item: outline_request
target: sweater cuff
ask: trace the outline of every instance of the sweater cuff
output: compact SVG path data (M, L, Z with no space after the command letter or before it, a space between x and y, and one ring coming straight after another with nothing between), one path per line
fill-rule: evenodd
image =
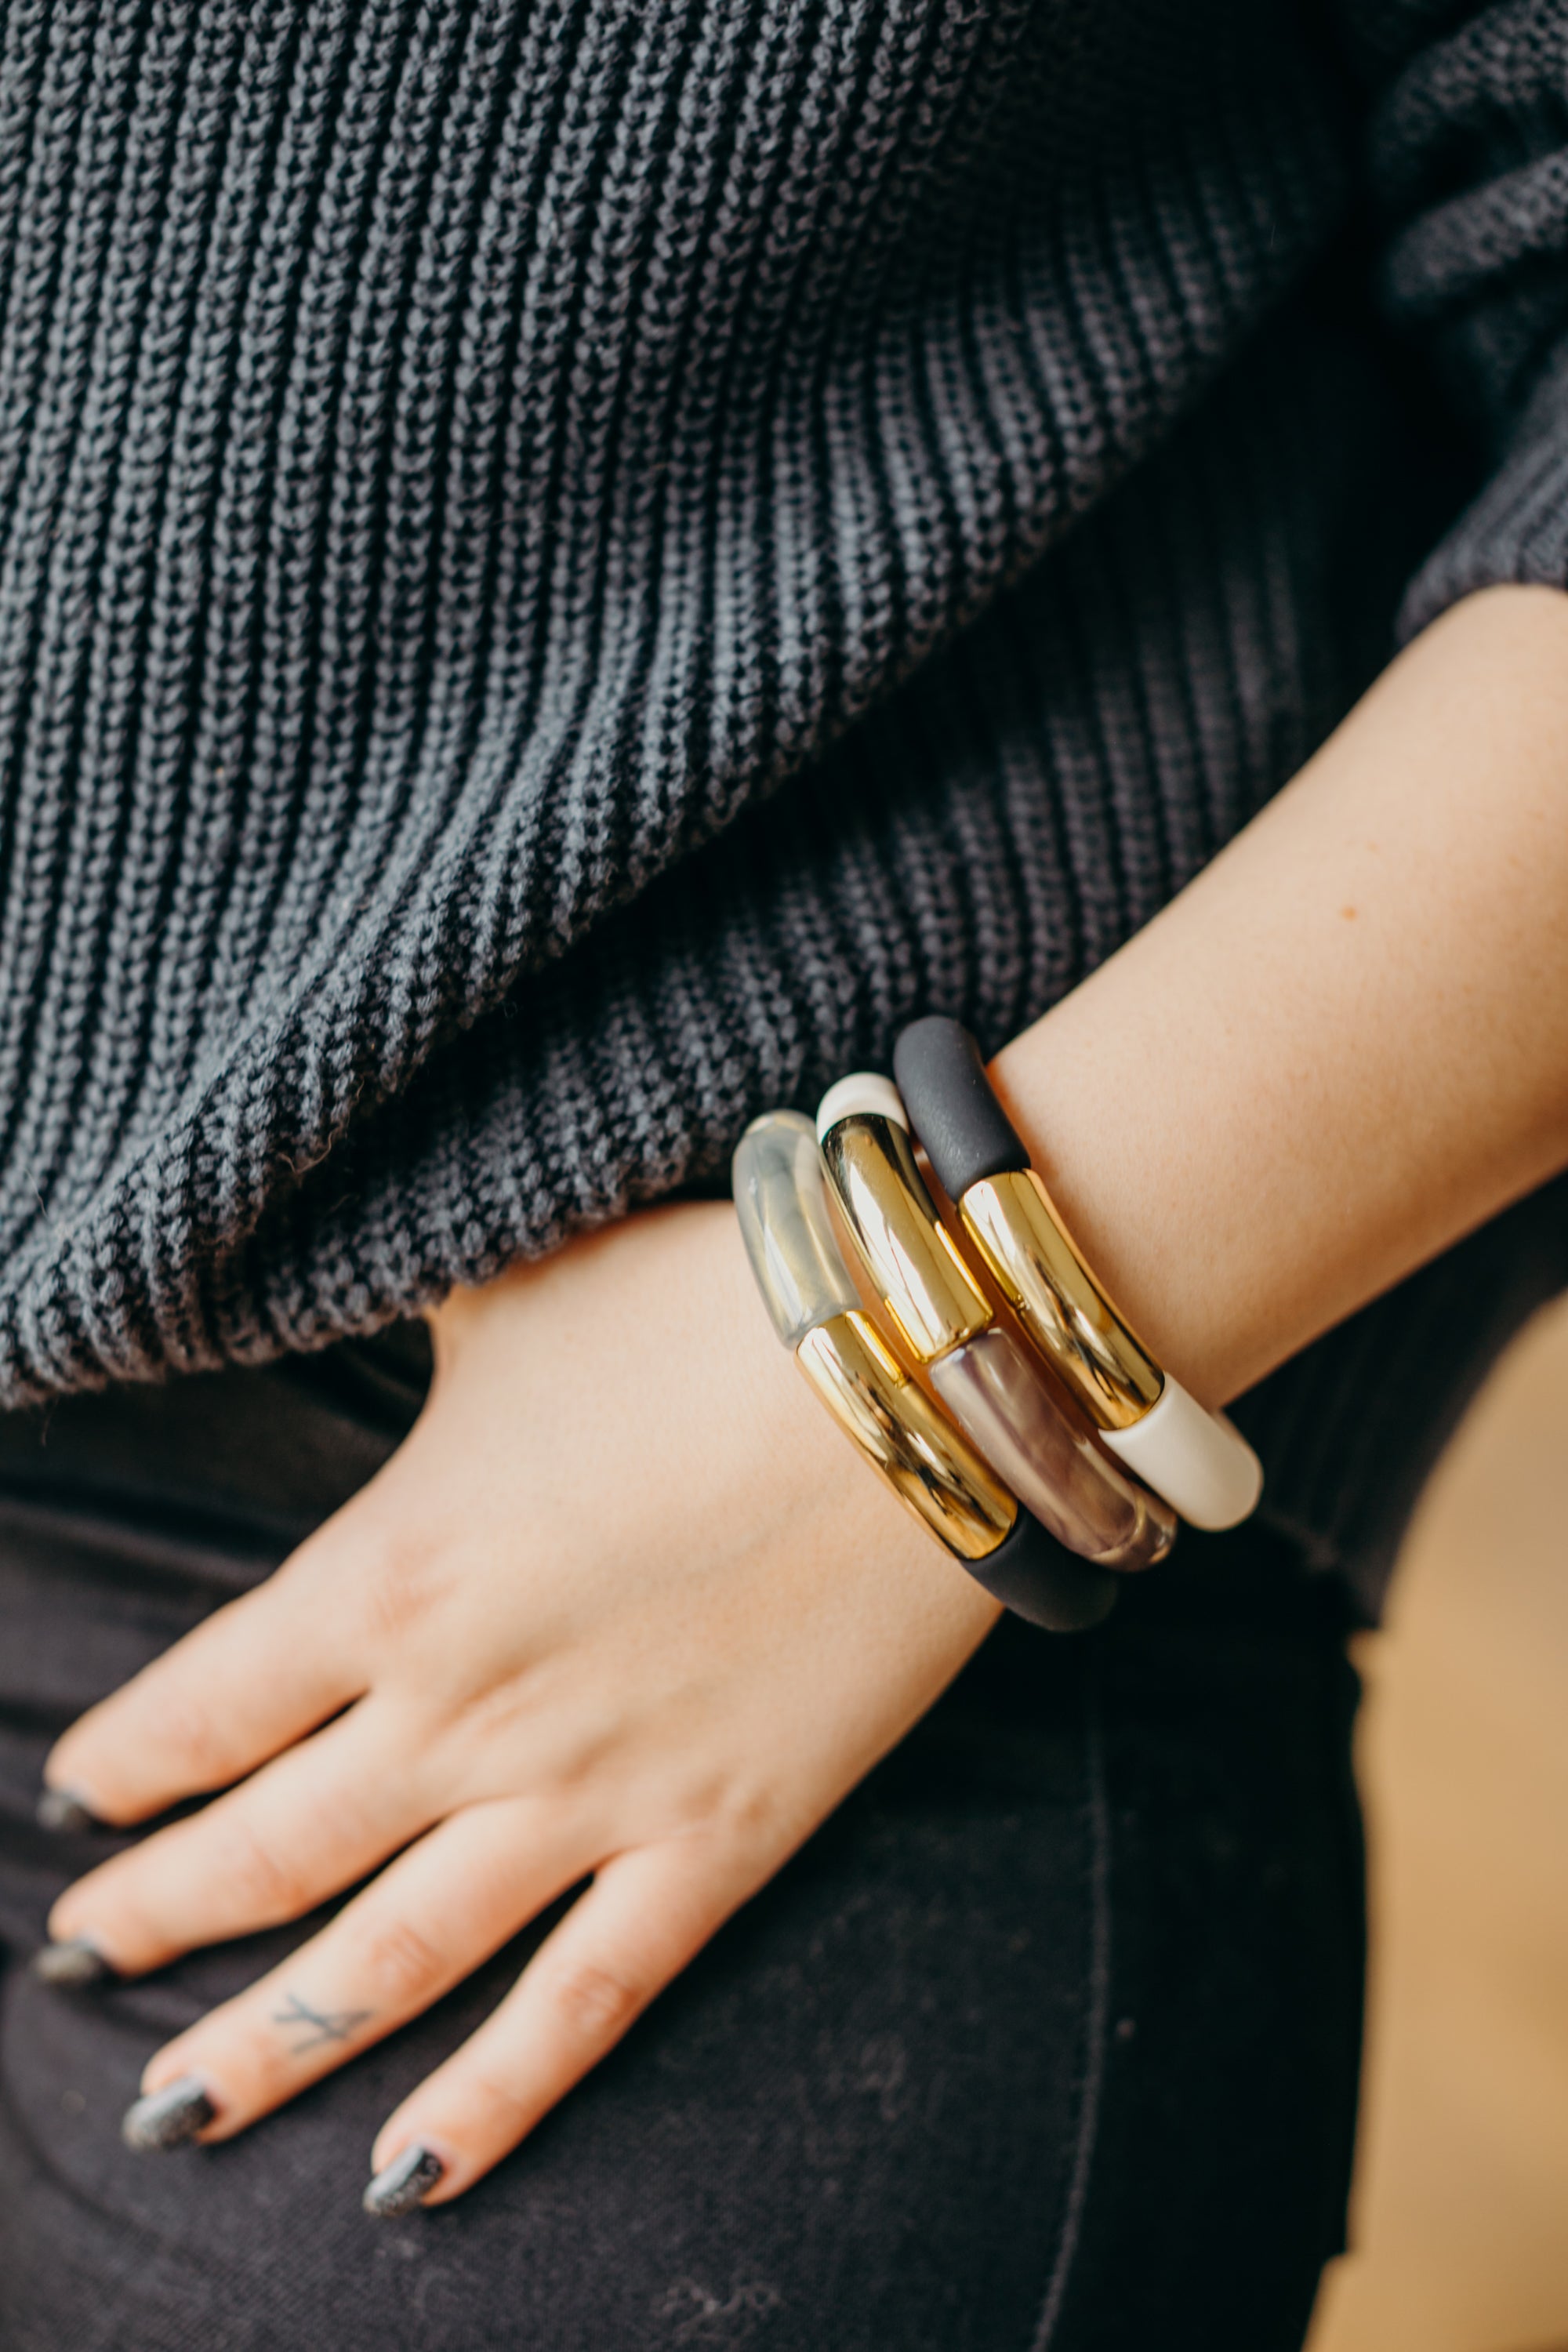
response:
M1510 429L1501 458L1478 496L1426 562L1406 592L1398 618L1398 641L1405 644L1460 597L1484 587L1507 583L1568 588L1568 341L1556 350L1526 405Z

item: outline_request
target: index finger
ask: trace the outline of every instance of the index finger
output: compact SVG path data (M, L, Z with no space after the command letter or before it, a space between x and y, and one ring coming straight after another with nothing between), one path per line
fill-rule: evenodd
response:
M335 1602L326 1580L297 1570L298 1554L270 1579L217 1612L77 1721L57 1742L43 1768L46 1788L78 1800L98 1819L112 1824L132 1824L183 1799L224 1788L315 1728L364 1692L365 1677L352 1654L346 1608Z

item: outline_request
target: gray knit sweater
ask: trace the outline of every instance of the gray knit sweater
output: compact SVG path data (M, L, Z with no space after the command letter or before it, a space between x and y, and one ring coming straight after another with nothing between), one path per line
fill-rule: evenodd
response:
M719 1169L749 1115L886 1055L908 1016L950 1010L999 1045L1142 923L1298 765L1405 631L1479 583L1568 578L1568 0L1352 0L1321 14L1266 0L3 0L0 15L0 1381L5 1398L321 1345ZM1245 1409L1269 1465L1271 1508L1372 1593L1422 1467L1489 1348L1563 1276L1568 1216L1543 1195L1307 1354Z

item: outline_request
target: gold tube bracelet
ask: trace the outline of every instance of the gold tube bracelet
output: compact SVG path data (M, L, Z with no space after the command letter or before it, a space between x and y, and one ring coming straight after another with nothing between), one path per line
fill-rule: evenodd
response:
M1116 1579L1068 1553L1025 1510L956 1427L912 1379L865 1312L831 1223L825 1173L813 1124L797 1113L780 1110L752 1122L735 1152L734 1195L748 1256L778 1337L793 1352L805 1378L855 1447L942 1547L1005 1606L1052 1630L1076 1630L1101 1621L1115 1600Z
M1122 1571L1149 1566L1166 1555L1177 1531L1174 1513L1100 1447L1088 1416L1065 1394L1047 1365L1001 1325L943 1224L914 1159L903 1107L889 1080L862 1073L828 1089L816 1121L831 1194L876 1297L913 1360L927 1367L937 1395L991 1467L1061 1543L1079 1556Z
M1261 1464L1244 1436L1223 1413L1208 1411L1155 1361L1089 1265L994 1094L974 1040L956 1022L929 1017L903 1031L894 1053L899 1095L939 1181L959 1211L964 1233L1028 1336L1090 1415L1107 1448L1185 1519L1205 1529L1235 1526L1256 1507L1262 1484Z

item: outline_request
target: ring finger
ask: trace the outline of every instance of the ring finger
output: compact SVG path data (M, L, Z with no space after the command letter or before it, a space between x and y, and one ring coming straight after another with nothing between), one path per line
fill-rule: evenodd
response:
M324 1928L272 1971L159 2051L143 2072L142 2098L127 2118L127 2136L139 2145L164 2145L174 2137L228 2138L424 2011L468 1975L593 1866L579 1825L563 1821L558 1801L507 1800L470 1806L440 1824L389 1865Z
M57 1944L86 1945L117 1975L138 1975L165 1964L186 1950L293 1919L359 1879L427 1828L438 1811L408 1768L409 1746L395 1710L372 1697L268 1765L235 1790L116 1855L66 1890L49 1913L49 1934Z

